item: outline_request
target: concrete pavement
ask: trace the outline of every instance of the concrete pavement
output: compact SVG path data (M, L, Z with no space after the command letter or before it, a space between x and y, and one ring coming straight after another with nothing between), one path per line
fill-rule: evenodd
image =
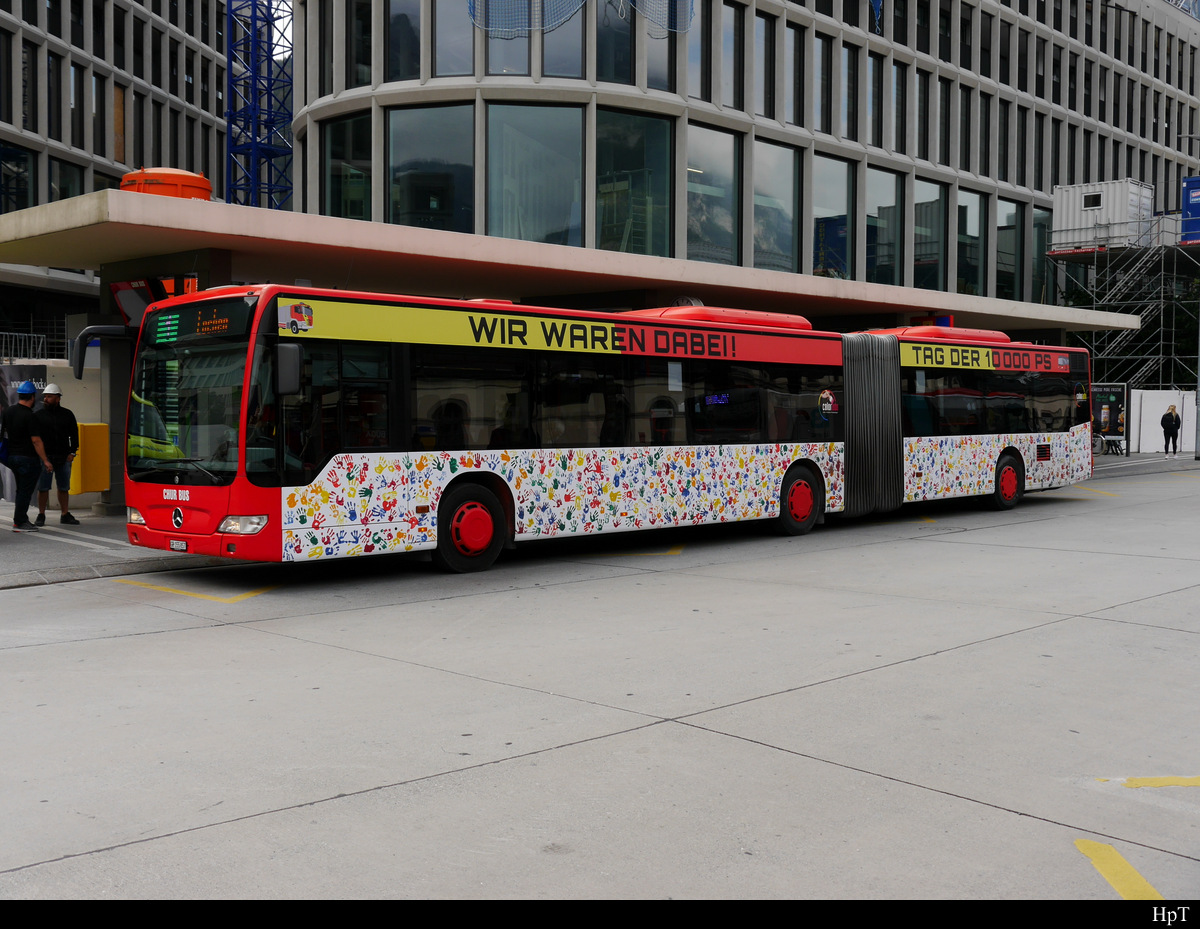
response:
M0 823L0 898L693 897L1044 899L1194 898L1200 883L1200 802L1195 731L1200 474L1190 460L1102 460L1099 480L1032 497L1011 513L953 504L909 508L880 518L833 521L805 538L780 538L752 524L526 545L484 574L446 577L403 555L282 566L234 564L143 578L104 578L6 591L0 633Z

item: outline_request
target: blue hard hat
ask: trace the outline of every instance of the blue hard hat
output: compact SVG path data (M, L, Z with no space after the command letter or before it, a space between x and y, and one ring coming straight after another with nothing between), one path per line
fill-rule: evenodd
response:
M36 395L37 389L33 382L28 380L19 385L17 392L18 396Z

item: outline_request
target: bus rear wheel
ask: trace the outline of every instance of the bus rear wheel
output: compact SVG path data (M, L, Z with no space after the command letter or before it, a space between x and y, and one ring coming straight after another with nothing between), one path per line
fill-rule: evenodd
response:
M993 492L990 497L990 502L993 508L999 510L1010 510L1018 504L1024 494L1024 476L1021 462L1012 454L1003 454L997 462Z
M464 573L487 570L495 561L506 541L504 510L493 492L478 484L461 484L451 488L441 501L438 512L437 546L433 554L433 561L440 569L456 573Z
M777 521L777 527L782 534L791 535L803 535L810 531L817 522L823 510L824 504L823 488L818 477L808 467L798 467L789 472L782 485L780 500L780 514Z

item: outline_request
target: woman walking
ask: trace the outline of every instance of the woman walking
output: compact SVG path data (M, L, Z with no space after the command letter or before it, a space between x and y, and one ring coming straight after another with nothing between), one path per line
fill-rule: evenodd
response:
M1162 417L1161 423L1164 433L1164 449L1165 459L1177 458L1178 437L1181 425L1181 419L1173 403Z

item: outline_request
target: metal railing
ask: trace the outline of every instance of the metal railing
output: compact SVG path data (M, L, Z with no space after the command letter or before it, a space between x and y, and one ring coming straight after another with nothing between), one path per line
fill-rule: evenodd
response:
M6 332L0 332L0 360L9 363L17 359L45 359L47 355L47 337L43 334Z

